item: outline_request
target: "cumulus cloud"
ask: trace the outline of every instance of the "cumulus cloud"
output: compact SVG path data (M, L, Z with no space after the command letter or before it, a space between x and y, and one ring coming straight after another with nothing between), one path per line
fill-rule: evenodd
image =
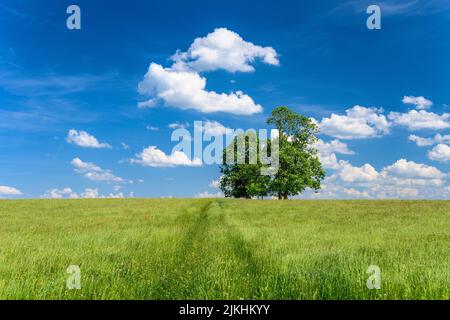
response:
M433 104L434 103L430 100L429 100L422 96L404 96L402 100L403 103L406 104L410 104L415 105L416 109L421 110L427 109L431 107Z
M445 135L437 134L433 137L427 138L418 136L416 135L411 135L407 138L411 141L415 142L417 146L421 147L435 145L433 144L446 143L450 143L450 135Z
M141 153L137 154L135 159L131 159L131 163L139 164L143 166L154 167L167 167L184 166L188 166L193 167L202 165L202 160L195 158L197 159L190 160L186 154L180 151L174 151L174 153L170 155L166 154L155 146L150 146L145 148Z
M319 152L319 158L324 168L329 169L338 169L339 165L336 154L352 155L354 152L348 148L347 144L340 141L336 139L329 142L325 142L319 138L314 146Z
M325 154L327 153L319 153L319 159L324 169L339 169L339 163L337 157L335 153Z
M321 199L417 199L420 195L419 190L415 188L394 186L386 184L373 184L369 187L364 188L356 187L347 187L342 185L329 183L325 189L318 192L317 194L310 191L300 196L300 198Z
M220 186L221 178L220 178L216 180L212 180L210 184L209 185L210 188L214 189L218 189Z
M408 140L415 142L417 146L422 147L426 146L430 146L434 144L434 140L431 138L426 138L415 135L409 135Z
M66 140L69 143L71 143L81 147L90 148L111 148L111 145L110 145L106 143L100 143L96 138L85 131L78 131L74 129L70 129L68 133Z
M406 199L413 198L446 198L443 187L446 182L447 174L434 167L418 163L404 159L400 159L392 164L385 167L378 171L371 164L366 164L360 167L356 167L346 161L338 161L338 167L335 173L325 179L322 189L316 194L309 192L299 197L304 198L398 198Z
M167 106L183 109L193 109L204 113L225 112L240 115L249 115L263 111L261 105L255 103L252 98L241 91L232 92L228 94L224 93L218 93L206 90L206 78L202 77L197 73L185 71L175 71L169 68L165 68L155 63L151 63L148 71L144 78L139 84L139 93L143 95L148 95L155 96L163 100Z
M431 129L436 130L441 129L445 129L450 127L450 114L444 113L441 115L423 110L412 110L406 113L390 112L388 116L389 120L393 121L394 124L398 125L403 126L412 131L424 129Z
M212 193L206 192L202 192L200 193L199 193L194 197L199 198L223 198L224 196L222 192Z
M370 192L372 198L383 199L417 199L420 193L417 188L405 187L401 187L382 184L377 184L370 188L369 194Z
M373 181L377 179L379 174L370 164L364 164L363 166L359 167L352 166L351 164L346 161L340 161L339 164L338 175L341 180L345 182L364 182Z
M83 193L80 194L80 197L83 198L88 198L92 199L99 198L124 198L124 194L120 192L121 193L110 193L106 195L101 195L97 189L86 188Z
M212 121L206 120L208 121L203 122L203 132L207 135L214 136L221 135L225 135L232 134L234 131L230 128L228 128L216 121Z
M174 122L176 123L172 123L167 126L171 129L187 129L185 128L189 127L189 123L185 122L187 123Z
M370 198L370 196L369 192L365 190L363 191L358 190L354 188L342 188L342 192L347 196L351 198Z
M276 51L270 47L261 47L245 41L236 33L226 29L220 28L202 38L196 38L186 53L178 51L172 58L173 65L167 68L152 62L144 78L138 85L138 90L141 95L151 97L148 101L139 102L138 107L153 107L159 99L167 106L183 109L193 109L204 113L225 112L240 115L249 115L262 112L262 106L254 102L252 98L241 91L226 93L219 93L206 90L206 78L201 76L200 72L213 71L220 69L232 72L249 72L254 70L252 63L259 59L268 64L275 65L279 64Z
M4 186L0 185L0 196L11 196L22 195L22 192L19 190L13 187L8 186Z
M450 159L450 146L445 144L437 144L432 150L428 152L428 158L435 161L444 162L448 162Z
M187 52L182 52L178 51L171 59L174 61L173 70L193 70L197 72L213 71L221 69L231 72L251 72L255 70L251 64L258 59L269 65L279 65L277 52L271 47L262 47L246 41L236 33L225 28L218 28L204 37L196 38L189 48Z
M81 197L70 188L65 188L61 189L53 188L55 189L47 190L42 196L41 194L41 198L57 199L61 199L66 197L71 198L77 198Z
M106 170L94 164L95 163L85 162L78 158L74 158L71 162L72 166L75 168L75 172L81 174L86 178L90 180L97 181L109 182L118 183L125 182L125 180L120 177L114 175L110 170Z
M419 164L412 161L409 161L405 159L400 159L393 164L384 168L383 171L398 176L410 178L422 178L441 179L447 176L443 173L438 169L434 167L423 164Z
M362 139L378 137L389 133L389 124L385 116L381 114L384 110L376 108L369 108L357 105L346 110L346 115L341 115L333 114L327 118L323 118L319 123L320 131L321 133L341 139Z
M55 188L47 191L41 196L41 198L54 199L59 199L68 198L72 199L83 198L123 198L125 197L123 193L110 193L106 195L103 195L99 193L98 189L86 188L83 192L79 194L75 192L70 188L66 188L60 189ZM132 194L130 192L130 197Z
M319 152L327 154L328 153L335 153L347 155L351 155L355 153L354 152L348 148L347 144L336 139L333 140L329 142L324 142L323 140L319 139L318 140L315 145L315 146L319 151Z

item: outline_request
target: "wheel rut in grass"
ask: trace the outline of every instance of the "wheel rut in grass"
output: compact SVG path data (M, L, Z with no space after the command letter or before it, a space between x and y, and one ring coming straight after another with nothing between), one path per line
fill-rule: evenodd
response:
M159 281L154 285L153 298L162 299L183 299L191 297L196 285L195 282L201 278L202 260L202 254L206 241L206 235L209 222L207 218L209 208L215 202L210 202L199 208L192 207L187 209L182 215L183 217L187 216L194 220L188 228L177 249L171 256L167 257L167 263Z
M273 269L274 264L266 265L267 261L255 255L254 249L249 244L236 226L228 221L226 203L220 200L213 200L197 208L189 208L183 215L187 215L192 222L187 229L175 252L167 260L164 271L158 282L154 285L153 298L162 299L196 299L237 298L238 292L244 298L257 298L266 297L270 290L268 286L270 282L268 278L269 268Z
M267 246L261 238L255 241L246 239L245 234L238 225L232 223L231 214L226 214L227 208L222 216L222 226L226 229L227 243L232 247L233 257L238 263L239 267L237 272L241 285L239 298L248 299L269 299L280 298L275 292L284 292L283 298L295 298L298 294L290 289L289 283L296 280L292 276L283 272L280 263L267 250Z

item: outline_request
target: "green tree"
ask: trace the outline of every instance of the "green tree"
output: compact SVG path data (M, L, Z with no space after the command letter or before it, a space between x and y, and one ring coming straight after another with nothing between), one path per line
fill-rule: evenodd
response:
M234 138L232 143L223 151L223 162L221 169L222 176L220 180L220 188L226 197L242 198L263 197L268 195L269 191L270 176L261 175L261 169L263 165L260 160L259 154L260 142L258 136L252 131Z
M307 188L311 188L315 190L320 189L321 182L324 178L325 174L318 157L318 151L313 147L317 140L318 126L309 118L294 112L286 107L282 106L274 109L271 116L266 122L276 127L279 133L279 169L272 178L270 183L269 190L271 194L275 195L280 199L286 199L290 196L296 195L302 192Z
M276 127L279 133L279 167L271 176L261 175L261 168L268 165L262 164L260 157L259 148L262 147L258 136L254 133L249 133L235 137L232 142L223 152L223 164L221 168L222 177L220 183L220 188L226 197L244 198L261 197L271 195L276 196L280 199L286 199L290 196L297 195L309 188L316 190L320 189L321 181L325 178L325 173L319 160L318 153L314 146L317 141L318 126L309 118L294 112L286 107L276 107L267 123ZM268 139L264 145L270 151L272 142Z

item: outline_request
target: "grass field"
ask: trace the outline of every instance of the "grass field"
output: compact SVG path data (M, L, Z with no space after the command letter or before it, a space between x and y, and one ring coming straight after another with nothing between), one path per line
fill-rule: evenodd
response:
M450 201L258 201L202 199L196 200L84 199L80 200L42 200L0 201L0 299L450 299ZM379 265L382 273L382 286L380 290L369 290L366 286L368 265ZM81 269L81 290L68 290L66 286L68 265L79 265Z

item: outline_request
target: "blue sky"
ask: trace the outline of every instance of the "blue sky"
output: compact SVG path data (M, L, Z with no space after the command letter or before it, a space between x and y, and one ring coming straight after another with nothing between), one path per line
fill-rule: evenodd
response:
M229 1L221 4L210 1L176 2L122 1L6 1L0 3L0 198L22 198L87 196L190 197L215 194L219 191L211 182L220 178L218 166L198 165L172 157L171 124L189 124L188 130L192 130L193 121L204 121L216 128L266 128L265 120L275 106L286 105L298 112L316 119L321 128L319 149L328 174L323 191L317 195L307 193L302 197L347 198L449 198L450 124L450 6L448 1L422 1L416 0L371 2L359 1L259 1L257 6L253 2ZM382 30L369 30L366 26L368 4L380 4ZM66 9L71 3L81 7L81 30L68 30ZM233 43L231 47L217 49L225 42ZM138 104L147 101L147 107L138 109ZM211 52L220 56L211 60ZM202 77L207 83L201 88Z

